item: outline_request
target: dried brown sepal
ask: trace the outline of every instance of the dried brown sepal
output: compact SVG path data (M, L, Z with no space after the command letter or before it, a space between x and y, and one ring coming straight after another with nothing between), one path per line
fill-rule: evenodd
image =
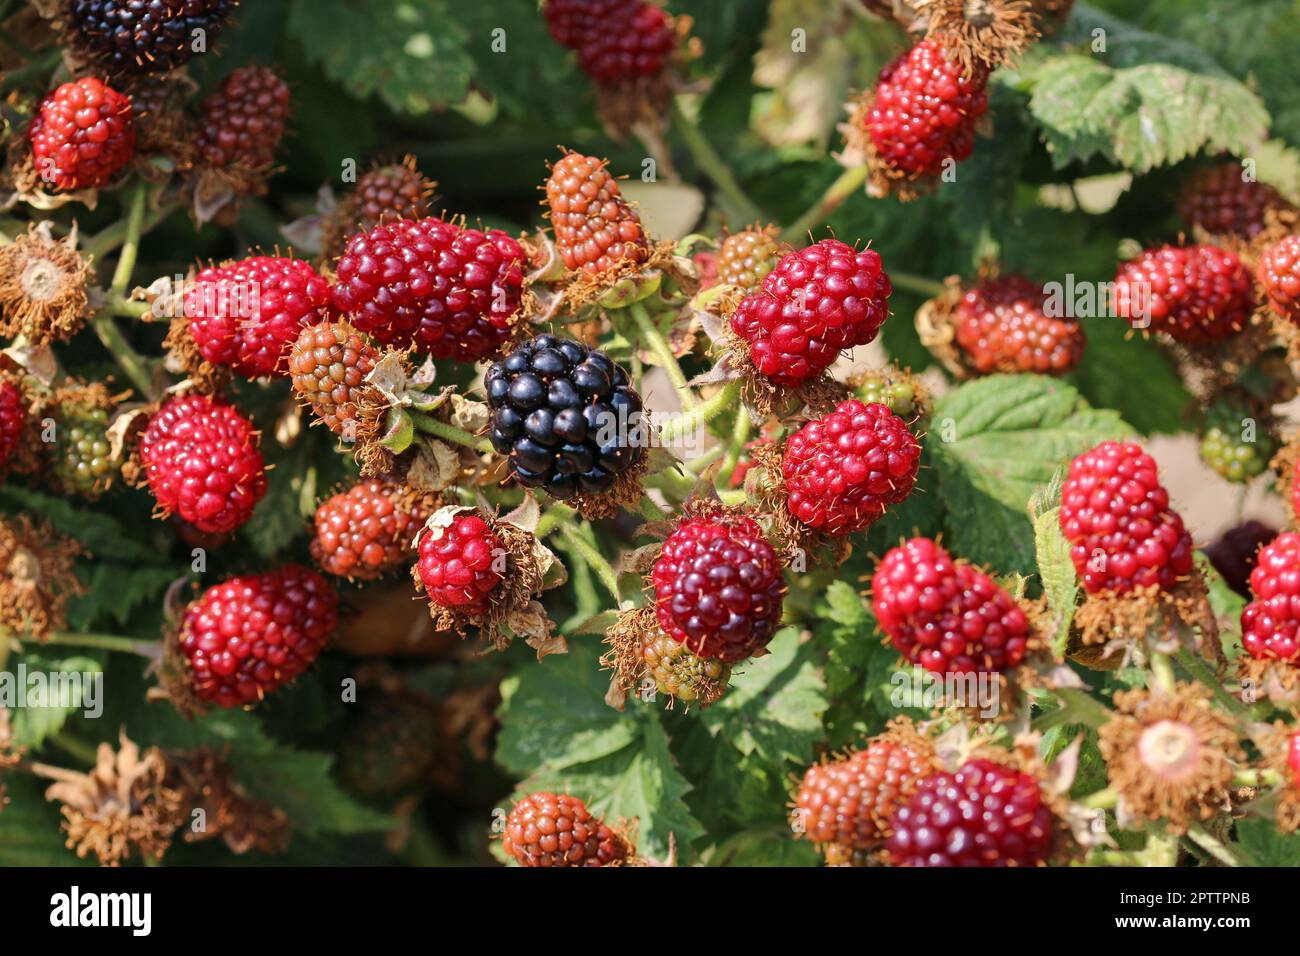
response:
M185 792L167 783L167 762L158 747L143 751L122 732L116 752L107 742L99 745L94 768L87 774L36 763L30 767L37 776L54 781L45 791L47 801L60 803L68 845L81 859L94 854L101 866L118 866L134 852L145 858L160 859L171 844L175 832L186 821Z
M1276 473L1276 489L1283 501L1288 520L1288 526L1293 529L1300 528L1300 515L1296 515L1295 502L1295 483L1297 466L1300 466L1300 433L1291 433L1286 436L1283 444L1270 462L1270 468Z
M169 161L173 171L186 171L191 169L197 157L196 138L192 122L184 108L185 101L197 91L198 85L182 71L177 71L164 78L144 81L131 90L132 116L136 134L136 153L137 157L162 156ZM135 167L144 175L155 180L166 179L166 173L150 162L138 162Z
M284 811L263 800L249 795L234 777L229 765L210 749L204 748L193 752L167 755L167 785L184 796L188 817L195 821L184 829L183 840L190 844L218 838L237 856L253 850L271 855L287 851L291 833L290 820ZM202 816L194 818L194 810L202 810Z
M950 51L968 75L979 65L995 68L1009 62L1039 36L1038 20L1033 4L1027 0L915 0L914 5L917 11L928 18L927 38L934 40Z
M1101 656L1108 657L1125 647L1128 654L1140 642L1144 641L1157 650L1171 652L1181 646L1222 663L1223 653L1218 637L1218 628L1203 578L1196 573L1180 580L1172 590L1162 590L1157 585L1122 593L1106 591L1087 595L1074 617L1082 645L1109 649ZM1158 642L1152 637L1157 634L1169 636Z
M213 365L204 358L190 330L189 321L182 315L171 319L163 344L167 354L166 361L169 369L188 378L193 384L193 390L207 394L217 394L224 390L232 380L232 372L229 367Z
M1285 833L1292 833L1300 828L1300 783L1288 760L1292 736L1298 732L1296 726L1289 726L1281 721L1276 721L1272 724L1261 727L1258 732L1252 731L1252 736L1259 747L1265 766L1280 776L1280 782L1275 791L1274 818L1279 830Z
M86 592L74 572L75 558L87 554L78 542L57 532L46 520L24 514L16 517L0 517L0 628L22 634L29 633L38 638L53 630L61 630L66 624L66 608L70 599Z
M1236 660L1238 676L1247 703L1266 699L1278 707L1300 711L1300 666L1294 662L1271 659L1257 659L1243 652Z
M1246 759L1235 728L1228 717L1214 707L1210 690L1199 685L1178 683L1172 691L1150 690L1120 691L1113 696L1117 715L1099 729L1099 746L1107 767L1110 787L1118 792L1124 811L1147 820L1166 820L1175 832L1185 832L1189 824L1231 810L1230 790L1236 762Z
M605 698L605 703L618 710L623 710L628 696L636 691L648 674L648 668L641 650L645 640L659 629L656 613L653 605L620 611L614 624L610 626L603 641L610 648L601 655L600 662L603 669L612 671L610 686Z
M87 285L91 278L90 262L76 252L76 228L64 239L55 239L52 234L52 223L45 221L38 224L29 224L27 233L16 236L10 244L0 247L0 336L15 338L21 335L31 343L39 345L68 340L82 328L89 314Z
M956 342L958 308L966 290L959 277L954 275L944 279L945 292L925 302L917 311L914 318L914 323L921 342L949 372L959 379L966 379L978 374Z
M653 279L656 271L684 288L688 295L695 293L694 278L680 267L675 254L675 244L670 240L652 242L647 238L648 245L643 260L620 259L610 268L594 273L582 269L565 272L560 285L563 291L563 304L569 313L577 314L585 308L597 303L621 285L628 285Z
M256 166L240 160L223 167L195 164L188 188L191 214L198 226L210 221L229 228L237 222L243 199L264 196L268 190L268 179L279 170L274 164Z
M501 582L490 592L487 610L476 614L429 603L429 612L438 631L454 631L465 638L471 630L499 651L508 647L514 635L520 637L542 657L549 653L567 653L567 644L563 636L554 634L555 626L535 597L547 588L562 583L564 576L552 573L559 564L554 554L539 541L531 531L508 519L475 507L450 505L436 511L416 536L414 546L417 550L424 535L442 533L459 514L472 513L481 518L501 543L506 563ZM417 562L410 570L418 594L426 593Z

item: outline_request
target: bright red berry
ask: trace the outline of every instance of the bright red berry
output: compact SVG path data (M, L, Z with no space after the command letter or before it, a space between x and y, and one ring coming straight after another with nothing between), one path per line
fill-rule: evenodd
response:
M235 577L207 589L185 612L179 648L187 664L189 689L202 701L224 707L235 707L255 703L281 686L292 681L313 662L332 635L338 623L338 597L322 575L294 564L270 572Z
M405 494L403 486L373 478L364 480L320 503L314 517L314 535L311 545L312 558L329 574L365 580L377 578L406 564L414 548L415 535L429 515L421 500Z
M878 625L908 662L937 673L1000 672L1023 661L1032 628L1026 615L1010 595L986 573L966 563L954 561L942 547L928 538L914 538L890 550L878 565L871 583L873 605Z
M237 409L220 399L198 394L169 398L148 422L140 443L140 458L146 470L148 485L164 514L176 514L200 530L211 533L232 532L248 520L267 487L263 458L258 448L258 436L252 425Z
M501 541L482 518L473 514L459 514L448 526L431 528L420 537L417 570L429 600L435 605L469 615L481 614L487 609L492 593L503 580L500 558L505 553Z
M870 249L858 251L838 240L828 239L783 257L757 290L742 299L731 319L732 330L749 344L751 358L758 371L778 385L796 387L829 367L843 350L872 342L889 313L888 301L893 289L879 254Z
M1233 252L1211 245L1195 245L1186 247L1165 246L1147 250L1137 257L1121 264L1115 280L1115 302L1117 314L1136 328L1166 333L1180 342L1205 343L1220 340L1238 331L1246 325L1254 306L1254 291L1250 273Z
M908 801L895 814L891 823L892 833L886 845L889 858L893 865L919 867L966 866L988 867L1044 865L1052 852L1055 820L1035 777L980 758L966 763L954 773L939 772L923 780Z
M63 191L101 186L110 181L132 158L136 146L131 100L94 77L83 77L60 86L45 97L30 125L28 133L38 174L42 180Z
M1041 287L1018 275L1008 275L981 283L964 294L957 311L956 341L978 372L986 374L996 372L1015 373L1064 374L1074 367L1082 356L1086 340L1081 326L1074 319L1049 317L1044 310L1045 297Z
M1294 785L1300 786L1300 731L1291 734L1287 755L1287 762L1291 773L1292 779Z
M910 494L917 475L921 447L905 422L883 405L850 400L840 404L832 413L808 422L787 440L782 465L790 512L804 524L832 536L863 530L882 516L888 506L900 503Z
M1300 533L1284 532L1261 550L1249 580L1253 599L1241 613L1242 643L1252 656L1259 659L1275 659L1294 662L1300 659L1300 544Z
M204 359L215 365L226 366L248 378L286 374L287 351L304 325L313 325L331 315L329 283L307 262L287 257L257 256L201 270L184 295L184 312L192 335Z
M948 159L961 162L973 152L976 121L986 112L988 69L978 65L968 77L958 62L948 58L939 44L928 40L920 42L882 69L866 122L867 131L880 161L910 177L939 175Z
M583 801L573 796L539 792L525 797L516 804L507 817L503 843L504 852L525 867L591 867L617 864L629 856L628 844L599 818L593 817Z
M1193 569L1193 544L1180 516L1169 507L1169 495L1159 481L1156 462L1136 444L1107 441L1073 459L1063 487L1059 518L1062 531L1071 544L1071 558L1089 593L1104 591L1127 592L1136 587L1156 586L1167 591Z
M396 220L352 236L338 262L334 302L339 311L348 314L357 328L384 344L399 348L412 346L437 358L473 362L491 355L507 341L522 298L525 254L518 242L499 229L486 232L430 218L418 220Z
M767 645L780 623L785 586L778 557L757 523L747 516L686 517L665 540L651 575L655 591L658 621L666 634L701 657L730 663L745 659Z
M21 441L21 437L27 418L22 392L14 383L7 381L0 381L0 475Z
M548 0L543 10L552 37L560 44L576 51L580 68L600 84L609 86L655 76L661 73L675 45L675 34L669 18L659 6L644 0Z
M1260 257L1256 269L1256 276L1266 295L1270 306L1275 313L1300 324L1300 235L1291 234L1267 248Z
M225 168L239 166L254 170L264 169L272 164L288 118L290 96L288 88L272 69L258 65L249 65L233 70L215 91L203 100L197 145L203 159L210 167Z
M1289 208L1290 204L1273 186L1244 178L1244 169L1239 163L1231 162L1199 170L1192 174L1184 184L1178 203L1179 216L1190 226L1199 226L1212 235L1226 235L1251 239L1265 227L1267 211Z
M571 152L553 165L546 187L549 213L558 249L567 269L599 274L615 268L622 262L639 263L649 258L650 246L637 213L622 197L616 181L606 168L603 160Z
M883 737L843 759L812 766L805 773L795 801L805 837L813 842L862 849L871 847L887 835L890 821L900 805L914 793L919 782L934 771L931 756L898 741Z

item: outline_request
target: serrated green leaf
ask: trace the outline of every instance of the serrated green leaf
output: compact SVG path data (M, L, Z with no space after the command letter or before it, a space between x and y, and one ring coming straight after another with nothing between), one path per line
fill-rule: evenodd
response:
M474 65L466 50L469 38L453 11L441 0L402 0L390 3L365 3L354 0L294 0L288 20L288 32L299 40L308 56L321 64L326 74L359 98L378 94L393 111L420 114L436 106L458 103L465 99Z
M1059 507L1045 512L1034 519L1034 530L1036 561L1044 592L1055 623L1054 633L1050 637L1051 649L1056 656L1062 656L1068 640L1077 596L1077 577L1070 555L1070 545L1060 529Z
M1129 436L1133 430L1112 411L1092 409L1072 386L1056 380L1034 375L996 375L973 380L949 392L937 401L928 440L939 477L940 494L948 507L947 528L953 552L977 564L988 564L1001 573L1032 573L1035 557L1033 528L1026 507L1037 487L1048 482L1063 462L1102 441Z
M346 794L334 781L330 773L333 757L327 754L296 750L282 745L267 752L234 751L228 759L237 780L252 794L286 812L295 831L310 836L326 833L344 834L386 831L394 826L394 818L363 806Z
M173 568L115 561L96 561L86 576L86 593L71 601L68 613L69 626L75 630L87 630L100 623L125 628L136 610L151 601L160 601L168 586L181 575Z
M74 505L70 499L50 496L10 484L0 488L0 505L7 510L34 512L48 519L57 530L75 539L96 559L114 559L152 562L158 556L154 550L132 538L126 527L109 514L101 510L92 510Z
M51 697L40 706L32 706L36 701L28 700L22 705L12 709L14 734L17 744L33 749L39 748L48 736L59 731L71 714L85 709L83 679L69 680L65 684L59 675L98 675L103 669L99 660L83 655L60 657L46 653L26 651L15 661L10 662L7 673L13 675L14 691L25 698L28 688L17 684L19 672L16 667L20 662L24 667L28 685L32 684L32 675L41 673L42 691ZM69 696L66 703L59 703L58 699L64 686ZM103 704L103 700L96 700L95 704Z
M94 860L82 860L66 848L64 835L61 829L62 816L56 806L45 801L43 795L45 783L27 775L8 773L1 782L9 802L0 810L0 867L31 866L94 866Z
M1185 427L1184 413L1192 399L1169 359L1154 343L1132 333L1124 322L1111 318L1099 318L1083 323L1087 341L1082 360L1066 379L1078 388L1093 406L1113 409L1127 422L1144 435L1177 432Z
M1249 853L1253 864L1266 867L1300 867L1300 833L1281 834L1273 821L1259 818L1248 818L1237 822L1236 827L1237 835L1242 847Z
M1056 168L1097 155L1137 172L1175 163L1203 150L1245 155L1267 138L1268 116L1258 98L1238 81L1222 75L1196 73L1159 61L1116 69L1088 55L1064 54L1047 59L1021 73L1032 88L1030 112L1039 124Z
M582 797L595 812L609 819L637 818L640 849L653 855L667 854L669 833L683 850L704 831L683 800L691 785L676 768L659 717L659 706L630 701L622 713L603 703L609 675L598 668L593 656L572 648L568 655L552 655L502 684L501 731L498 740L496 759L510 771L528 776L522 787L528 790L557 789Z

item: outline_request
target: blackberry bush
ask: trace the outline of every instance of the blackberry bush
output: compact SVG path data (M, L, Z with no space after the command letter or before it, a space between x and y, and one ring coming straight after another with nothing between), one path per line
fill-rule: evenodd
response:
M1044 0L836 0L571 0L375 3L352 0L10 0L0 13L0 866L124 865L148 881L163 867L346 866L1180 866L1299 863L1300 419L1300 109L1289 71L1298 23L1294 5ZM893 882L874 892L892 925L973 893ZM390 921L407 915L361 880L349 902ZM86 694L40 698L20 673L66 690L79 672ZM284 912L299 912L308 874L277 885ZM1057 935L1086 924L1087 899L1070 897ZM1036 910L1045 871L1001 910ZM1014 940L1050 939L1015 921Z

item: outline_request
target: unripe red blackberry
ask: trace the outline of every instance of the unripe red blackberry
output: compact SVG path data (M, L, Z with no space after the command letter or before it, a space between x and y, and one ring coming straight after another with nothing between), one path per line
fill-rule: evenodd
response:
M889 313L888 301L893 289L878 253L870 249L858 251L838 240L828 239L783 257L757 290L744 297L731 317L731 329L748 343L751 360L758 371L779 386L796 387L829 367L842 351L873 341Z
M630 855L627 843L600 819L592 816L582 799L538 791L520 800L508 815L503 836L503 850L521 865L531 867L594 867L620 863Z
M778 557L757 523L749 517L722 514L685 517L665 541L651 572L659 624L667 635L701 657L732 663L745 659L767 645L780 623L785 587Z
M259 171L271 166L288 118L290 96L288 88L275 72L267 67L253 64L237 68L224 79L220 86L204 99L201 109L197 146L206 165L222 169L237 166Z
M878 625L908 662L937 673L1001 672L1022 662L1033 632L1029 620L1015 600L987 574L964 562L957 562L939 545L928 538L914 538L890 550L879 563L871 582L873 606Z
M920 867L955 866L1032 866L1045 864L1052 853L1056 820L1044 799L1039 782L1033 776L979 758L966 763L954 773L939 772L921 781L916 791L895 814L891 822L892 833L886 844L889 858L894 865Z
M1277 314L1300 324L1300 235L1291 234L1266 248L1260 257L1256 269L1256 276L1266 295L1271 309Z
M130 99L93 77L84 77L59 86L44 98L28 130L36 171L42 180L60 190L75 190L100 186L109 182L133 157L136 140Z
M756 289L776 265L780 258L780 243L774 231L754 228L727 236L722 242L718 253L716 266L718 281L730 284L746 291Z
M1300 533L1284 532L1261 550L1255 567L1250 576L1250 588L1254 598L1244 609L1241 617L1242 643L1251 656L1258 659L1273 659L1291 662L1300 660L1300 545Z
M288 362L288 370L295 393L311 405L319 419L335 434L346 434L350 425L355 433L358 406L364 381L379 360L379 354L365 337L344 323L324 323L315 326L304 327L291 347Z
M1289 208L1291 204L1272 186L1258 181L1245 179L1243 167L1237 161L1197 170L1185 181L1178 203L1178 214L1188 226L1199 226L1212 235L1236 236L1245 239L1253 238L1265 227L1267 211Z
M1185 247L1165 246L1147 250L1137 257L1121 264L1115 280L1115 302L1117 314L1135 327L1166 333L1178 341L1196 344L1218 341L1238 331L1247 324L1254 307L1254 290L1249 272L1233 252L1211 245L1194 245Z
M958 306L956 320L956 342L978 372L986 374L996 372L1015 373L1064 374L1074 367L1082 356L1086 340L1081 325L1072 319L1048 317L1043 307L1045 297L1041 288L1022 276L1008 275L981 283L965 292Z
M1156 462L1136 444L1107 441L1073 459L1063 486L1059 518L1063 534L1071 542L1071 558L1089 594L1101 591L1129 592L1136 587L1156 586L1167 591L1193 569L1193 544L1180 516L1169 507L1169 495L1159 481Z
M404 487L375 478L364 480L320 503L314 517L314 536L310 546L312 557L327 574L365 580L378 578L407 564L414 550L414 537L429 515L423 501L406 493Z
M53 473L64 488L90 498L98 497L108 486L120 470L120 463L112 459L110 442L107 433L109 412L102 408L72 409L71 414L61 415L57 433L58 437L52 468Z
M853 849L869 848L888 835L890 822L898 807L914 793L920 781L934 771L932 754L885 736L843 759L814 765L807 770L796 796L795 803L805 838L820 844L834 844Z
M987 67L976 66L967 76L958 62L946 56L942 47L936 42L924 39L885 67L880 74L873 101L866 117L866 129L880 162L909 178L940 175L947 160L961 162L973 152L976 122L987 111Z
M287 257L256 256L201 270L185 291L184 311L192 335L204 359L213 365L224 366L247 378L287 374L286 358L303 325L313 325L331 315L329 283L307 262Z
M232 531L246 522L267 488L263 458L258 448L258 437L251 423L235 408L222 400L197 394L168 398L150 418L140 442L140 458L146 472L148 485L163 514L176 514L203 532L218 533Z
M235 5L234 0L69 0L66 10L75 47L109 74L151 74L164 73L183 65L196 55L196 41L202 40L201 50L209 48L223 27L228 15Z
M922 449L905 422L883 405L850 400L840 404L832 413L808 422L787 440L781 467L791 513L805 525L833 536L866 529L884 514L888 506L900 503L912 492Z
M186 688L202 702L224 707L250 705L297 677L313 662L332 635L338 623L338 600L336 592L320 574L293 564L270 572L235 577L207 589L185 612L178 648L185 663Z
M674 47L676 37L669 18L660 7L645 0L546 0L543 12L553 40L576 51L580 68L598 83L607 86L634 81L639 78L656 76L662 72Z
M357 180L352 199L357 220L357 228L362 231L370 229L392 219L419 219L428 216L430 185L410 162L382 165L368 171Z
M334 305L358 327L381 343L398 348L413 347L436 358L473 362L493 354L509 339L522 296L525 253L517 241L498 229L485 232L432 218L392 221L351 237L337 265L337 282L333 290Z
M486 611L493 591L502 583L504 545L482 518L474 514L459 514L447 526L431 528L421 535L419 541L417 570L430 602L440 607L467 615L480 615Z
M636 212L621 196L617 183L600 159L571 152L554 164L546 186L549 214L558 249L567 269L598 274L614 269L622 263L639 264L649 257L650 245Z
M659 693L689 703L699 702L706 706L720 698L726 689L732 669L730 664L702 658L661 632L655 631L646 637L641 646L642 657Z
M551 335L540 335L526 342L489 368L484 381L491 414L489 438L498 453L508 456L511 473L523 486L543 488L554 497L565 500L579 494L599 494L610 490L618 476L631 470L644 457L646 445L641 400L623 369L600 350Z
M1293 785L1300 786L1300 730L1291 735L1287 751L1287 764L1290 771Z
M0 381L0 474L1 476L19 444L28 418L22 393L18 386L9 381Z

